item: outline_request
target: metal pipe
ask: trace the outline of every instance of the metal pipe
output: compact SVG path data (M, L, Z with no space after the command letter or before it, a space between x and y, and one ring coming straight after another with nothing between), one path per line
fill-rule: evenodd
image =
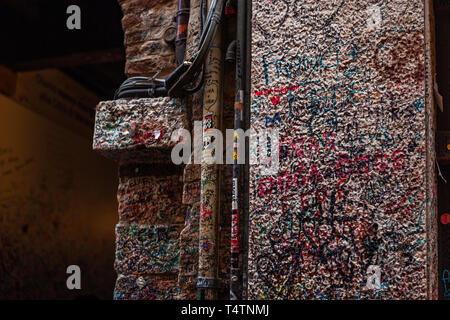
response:
M197 285L199 295L199 299L215 300L218 296L218 290L220 285L218 277L218 244L219 236L218 234L220 194L220 174L219 167L215 162L211 163L207 163L207 159L214 158L214 149L208 148L213 141L209 133L211 129L220 129L221 125L222 117L223 60L222 53L222 31L219 24L208 53L204 70L204 77L205 81L203 101L203 145L201 165L201 199L199 233L199 261ZM213 0L208 0L208 8L210 7Z
M175 50L178 63L179 64L183 63L185 59L186 49L186 44L188 28L189 19L190 11L190 0L178 0L177 24L177 33L175 43Z
M243 200L243 209L242 242L241 240L242 248L242 300L248 300L248 247L249 237L248 233L249 223L249 146L246 142L245 154L246 160L244 167L244 182L243 187L244 191ZM246 54L245 57L245 65L248 69L243 69L245 81L244 99L245 119L245 128L246 130L250 128L250 73L249 69L251 65L251 24L252 1L246 1L246 28L247 32L246 37L247 41L245 47Z
M204 28L200 38L200 44L197 53L192 56L190 61L184 62L189 64L189 67L176 83L168 90L169 96L179 96L184 93L185 93L183 89L185 85L192 82L192 75L195 74L195 70L199 70L204 63L203 57L208 53L215 36L221 20L224 2L224 0L212 0L209 5L208 14ZM202 60L198 58L202 56Z
M185 61L181 64L165 79L150 78L136 77L126 80L116 91L114 99L122 98L124 90L127 96L131 95L129 89L133 89L134 84L137 80L140 83L147 82L148 91L139 91L132 93L133 97L154 97L153 92L161 93L165 96L180 97L193 92L198 86L193 89L186 89L185 86L189 85L202 71L202 66L211 44L221 19L224 4L224 0L212 0L212 5L210 4L207 17L203 24L203 28L199 43L198 51L192 55L190 61Z
M238 0L237 7L237 27L236 50L236 79L235 83L236 87L234 109L234 147L232 191L231 235L231 248L230 275L230 300L237 300L241 298L240 287L241 286L239 257L240 253L239 218L239 213L241 209L239 203L240 199L240 195L239 191L241 183L241 166L238 162L239 151L239 145L245 137L239 137L239 132L242 127L244 112L244 73L245 49L246 27L246 5L245 0Z

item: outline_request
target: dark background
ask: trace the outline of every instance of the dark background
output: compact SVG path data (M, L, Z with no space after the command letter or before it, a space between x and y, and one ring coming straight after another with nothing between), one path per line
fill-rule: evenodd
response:
M116 0L2 0L0 7L0 35L2 42L0 53L0 64L8 67L15 71L33 70L54 67L62 70L84 84L88 88L94 90L102 99L111 99L115 90L125 78L124 71L125 50L123 43L123 33L121 25L122 12ZM81 30L67 30L66 21L69 16L66 12L69 5L78 5L81 9Z
M70 138L72 133L57 121L51 122L14 102L14 97L8 97L8 106L0 104L2 110L17 110L17 114L0 119L0 124L4 129L12 120L28 114L27 119L36 118L36 126L28 123L26 128L16 119L4 138L13 145L26 145L26 139L38 136L28 145L42 149L40 163L32 162L34 172L29 171L30 176L41 177L38 183L30 182L29 186L23 186L27 193L20 194L16 192L12 198L0 193L0 299L112 299L116 276L113 265L115 250L114 226L117 222L117 165L92 152L92 139L73 135L74 139L58 138L61 129ZM124 79L125 53L121 23L122 13L117 0L2 0L0 4L0 66L5 67L17 74L39 71L45 69L57 69L79 83L98 97L98 101L112 99L114 92ZM68 290L66 286L66 268L72 264L81 266L82 290ZM81 30L67 30L66 21L69 16L66 12L68 5L78 5L81 9ZM22 160L17 151L0 144L0 160L7 164ZM40 123L50 123L44 131L39 129ZM77 212L78 208L91 208L89 212ZM0 167L0 180L5 173L4 167ZM95 114L95 104L92 105L91 115ZM97 185L103 185L99 191ZM51 128L56 128L54 134ZM39 140L42 135L45 139Z

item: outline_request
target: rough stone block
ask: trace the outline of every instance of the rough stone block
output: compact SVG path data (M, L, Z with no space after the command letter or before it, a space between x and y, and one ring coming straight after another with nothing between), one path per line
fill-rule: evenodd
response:
M122 21L122 26L124 31L125 37L124 41L127 48L126 53L126 73L129 77L134 76L151 76L159 72L161 77L163 77L175 69L177 65L175 57L174 47L164 41L163 36L166 29L170 27L175 27L174 17L177 11L177 0L171 0L150 1L146 0L127 0L119 2L124 14ZM165 56L165 59L158 60L159 55Z
M179 242L178 238L182 227L181 225L162 225L146 226L134 224L118 224L116 227L116 253L115 268L118 274L133 274L137 273L150 274L157 274L170 273L175 274L178 272L179 252Z
M202 181L198 180L196 181L184 184L183 195L183 204L193 204L196 202L200 201L201 182Z
M122 100L108 101L102 102L97 106L94 136L93 148L108 157L116 158L120 158L121 153L128 153L133 150L165 149L169 149L174 146L176 142L171 141L171 135L175 129L188 128L186 108L178 99L165 98Z
M123 275L119 275L118 280L117 278L114 294L114 300L175 300L178 293L177 280L175 279L156 279L153 277L133 275L131 276Z
M186 211L186 206L181 203L182 184L180 184L180 176L165 176L161 177L149 176L142 176L140 177L122 178L119 186L117 195L119 216L121 221L134 222L138 222L145 225L178 224L183 224Z
M201 167L199 164L195 164L191 163L186 165L184 170L183 181L186 183L192 182L201 178Z

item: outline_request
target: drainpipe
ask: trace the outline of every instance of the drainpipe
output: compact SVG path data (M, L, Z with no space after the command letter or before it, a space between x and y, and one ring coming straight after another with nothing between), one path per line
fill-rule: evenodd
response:
M239 129L243 129L244 103L244 75L246 26L246 4L245 0L238 0L237 5L237 27L236 50L236 85L234 109L234 146L232 192L231 234L231 243L230 280L230 300L236 300L241 299L240 290L241 281L240 281L240 266L239 261L240 249L239 222L240 202L239 204L240 196L239 189L241 185L241 166L238 162L239 151L239 143L245 143L244 137L239 137Z
M218 297L218 290L220 285L218 277L218 244L219 236L218 227L219 223L220 185L220 173L218 164L214 163L208 163L204 160L212 157L214 149L206 148L213 143L211 136L207 136L207 132L212 129L216 129L220 130L222 118L222 94L223 82L222 78L223 70L222 43L221 26L219 25L206 59L204 79L205 81L203 101L203 145L201 165L201 199L199 233L199 264L197 284L199 300L216 300ZM207 5L209 9L213 0L208 0Z
M183 63L185 59L186 47L186 43L188 27L190 11L190 0L178 0L177 24L177 33L175 43L175 47L176 57L179 64Z

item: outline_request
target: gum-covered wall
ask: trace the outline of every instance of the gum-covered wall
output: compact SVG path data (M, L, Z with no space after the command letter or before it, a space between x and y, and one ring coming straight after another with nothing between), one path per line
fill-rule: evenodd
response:
M367 1L339 0L328 1L256 0L252 3L251 127L257 131L271 128L279 131L279 168L276 174L266 175L263 164L250 166L250 181L249 298L255 299L420 299L433 297L434 244L433 195L429 171L433 170L430 147L432 142L428 85L428 66L425 2L421 0Z

